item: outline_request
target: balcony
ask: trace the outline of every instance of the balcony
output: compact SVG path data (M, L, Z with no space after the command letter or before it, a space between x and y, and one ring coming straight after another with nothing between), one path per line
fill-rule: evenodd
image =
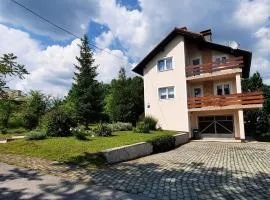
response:
M258 108L262 107L262 105L264 101L264 97L262 92L250 92L246 93L240 93L222 96L211 96L197 97L189 98L188 101L188 107L189 111L211 110L222 109L241 109Z
M232 70L237 69L241 70L241 69L243 66L243 57L236 57L228 59L218 62L214 62L197 65L194 65L186 66L186 77L189 77L189 79L195 78L201 76L201 75L212 76L213 74L227 70ZM231 72L232 71L228 72L231 73Z

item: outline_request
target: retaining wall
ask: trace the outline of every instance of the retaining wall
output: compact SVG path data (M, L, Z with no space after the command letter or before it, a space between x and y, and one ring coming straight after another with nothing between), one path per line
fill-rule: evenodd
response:
M143 157L149 155L153 153L153 145L149 142L142 142L130 145L108 149L101 152L102 154L106 159L109 164L114 163L121 162L134 159L136 158ZM174 135L175 139L175 147L177 147L188 142L189 140L189 133L181 133Z

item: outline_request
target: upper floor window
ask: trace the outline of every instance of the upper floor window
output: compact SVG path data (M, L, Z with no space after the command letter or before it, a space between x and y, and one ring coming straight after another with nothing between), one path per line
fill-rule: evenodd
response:
M216 87L216 95L230 95L231 93L231 87L229 83L224 83L226 84L217 84Z
M158 70L161 71L171 70L173 69L172 66L172 57L170 57L168 58L162 59L158 61L157 66L158 64Z
M225 56L217 56L219 57L215 57L215 62L218 64L226 63L227 59L227 57Z
M197 58L195 59L192 60L192 65L200 65L200 58Z
M159 98L162 99L174 99L175 97L175 91L173 86L169 87L165 87L161 88L158 89L159 94Z

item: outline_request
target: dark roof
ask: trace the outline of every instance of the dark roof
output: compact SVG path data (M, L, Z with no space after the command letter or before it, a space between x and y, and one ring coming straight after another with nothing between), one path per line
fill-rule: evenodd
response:
M164 49L169 42L177 36L179 35L184 36L184 38L198 44L201 47L209 48L215 50L230 54L236 56L243 56L244 60L244 65L242 73L242 77L244 78L248 78L249 76L251 61L252 53L248 51L240 49L233 49L230 47L210 42L205 40L203 34L205 33L197 33L189 31L187 31L186 27L182 27L184 28L175 28L150 52L147 56L142 59L140 63L135 66L132 71L133 71L141 75L143 75L143 70L144 68L150 60L154 58L158 53Z

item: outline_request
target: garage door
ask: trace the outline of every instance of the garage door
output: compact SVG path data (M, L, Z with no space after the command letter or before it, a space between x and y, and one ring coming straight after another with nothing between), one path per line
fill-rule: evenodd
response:
M233 121L233 116L202 116L198 118L199 122L199 130L201 134L212 134L221 135L223 134L228 135L232 135L234 130Z

